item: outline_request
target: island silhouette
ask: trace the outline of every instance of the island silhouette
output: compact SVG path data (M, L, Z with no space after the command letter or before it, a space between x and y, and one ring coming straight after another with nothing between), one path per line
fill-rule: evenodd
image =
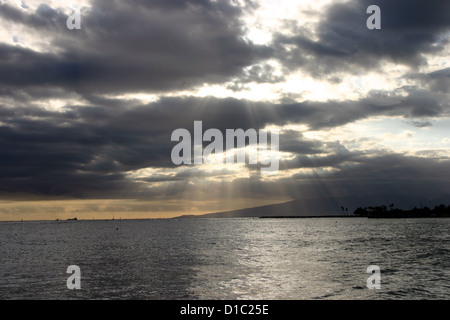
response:
M259 218L324 218L329 217L356 218L360 217L377 218L408 218L431 217L450 217L450 205L446 205L442 203L436 202L434 207L430 208L426 206L420 208L404 201L399 203L401 203L400 207L394 207L394 204L386 205L367 206L363 207L354 202L367 203L379 203L382 201L374 201L374 199L357 199L351 202L349 198L323 198L319 199L301 199L293 200L282 203L241 209L221 212L217 212L199 215L185 215L177 217L179 218L242 218L246 217Z
M384 205L372 207L372 206L367 207L363 208L359 207L353 212L356 216L372 218L409 218L444 217L450 217L450 205L441 204L436 206L432 209L427 207L419 208L415 207L409 210L394 208L394 204L390 204L389 206Z

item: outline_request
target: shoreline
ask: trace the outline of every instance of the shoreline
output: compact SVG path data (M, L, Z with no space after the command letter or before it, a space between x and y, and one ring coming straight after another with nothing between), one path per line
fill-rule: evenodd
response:
M0 223L15 223L34 222L39 223L43 222L50 223L52 222L57 223L63 223L92 222L104 222L108 221L112 222L129 221L135 221L142 220L140 221L151 220L163 220L186 219L231 219L236 218L241 219L245 218L252 219L296 219L327 218L353 218L376 219L424 219L428 218L433 219L450 218L450 216L381 216L373 216L341 215L322 215L318 216L263 216L241 217L238 216L234 217L221 217L183 216L167 218L148 218L126 219L94 219L96 220L88 219L66 220L1 220Z
M279 218L283 219L292 218L362 218L358 216L344 215L321 215L319 216L264 216L256 217L261 219L266 218L271 218L275 219Z

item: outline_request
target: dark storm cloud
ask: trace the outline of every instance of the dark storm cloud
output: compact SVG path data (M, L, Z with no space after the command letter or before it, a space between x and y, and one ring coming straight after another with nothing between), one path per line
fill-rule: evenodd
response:
M434 159L397 154L380 154L382 155L367 157L359 165L352 165L344 166L337 172L323 178L322 182L336 189L341 188L354 195L363 194L385 193L386 194L402 194L416 196L435 197L450 192L447 182L449 178L450 161L446 160Z
M0 17L11 21L20 23L27 26L34 28L41 31L45 30L47 31L56 30L60 29L60 26L64 26L66 24L67 16L64 15L61 10L56 10L50 7L46 4L41 4L37 9L35 13L30 15L23 12L24 11L5 4L0 7Z
M111 192L122 190L128 186L131 190L136 184L131 185L124 175L126 171L153 165L170 165L170 136L160 137L150 130L146 130L147 125L151 126L151 122L147 123L140 122L142 127L134 127L132 115L122 117L123 113L119 112L115 113L93 107L79 108L62 112L51 112L36 108L6 108L2 107L0 113L2 124L0 128L0 149L3 153L0 158L1 192L23 192L33 194L77 196L112 196Z
M450 68L446 68L446 69L436 71L429 74L429 75L432 80L430 85L430 89L435 92L450 93Z
M431 72L427 74L423 73L417 73L409 74L408 77L415 80L418 80L423 87L428 89L436 94L446 94L450 93L450 68L446 68Z
M223 131L230 128L252 128L259 129L271 124L282 126L288 124L304 124L314 129L332 128L373 116L385 115L390 116L402 116L408 119L445 115L448 104L445 96L440 96L415 87L402 87L399 92L381 91L373 91L359 101L350 100L321 102L309 101L296 103L280 104L231 98L199 97L163 97L159 101L143 106L123 110L107 107L113 104L118 107L121 103L125 106L131 104L129 100L113 100L91 97L96 104L102 101L103 108L84 108L79 110L85 122L100 121L125 114L140 122L152 120L152 127L145 130L154 130L184 128L192 130L194 121L199 120L203 121L203 130L210 128L216 128ZM125 117L116 123L120 127L122 122L127 122Z
M146 168L175 168L170 157L172 148L177 143L171 141L171 133L178 128L186 128L192 133L194 120L203 121L203 131L209 128L217 128L223 132L227 129L263 128L267 125L306 124L315 129L330 128L375 115L389 115L416 114L421 103L415 103L416 96L392 96L375 93L368 98L358 102L351 101L318 103L275 104L232 99L181 97L167 97L145 105L133 100L108 99L100 96L88 96L89 105L68 107L57 111L46 110L41 107L17 103L12 107L8 105L0 105L0 149L2 153L0 159L0 192L25 192L52 195L99 197L123 196L122 190L139 192L142 182L170 181L184 183L195 177L210 177L212 173L201 173L194 169L182 170L171 175L156 174L142 179L133 180L126 177L126 172ZM340 169L345 163L360 163L366 160L359 152L350 152L338 143L324 142L305 138L300 132L285 129L280 138L280 151L293 153L293 159L280 162L280 169L333 167ZM421 109L420 114L439 115L432 98L428 96L430 109ZM216 172L212 175L225 175L229 172Z
M0 56L1 60L0 65L0 83L7 88L14 90L18 87L24 89L28 86L57 86L66 87L70 85L75 86L83 82L83 77L86 77L95 66L90 64L80 64L67 58L52 54L45 54L19 47L13 47L2 44L0 46Z
M294 169L299 168L316 168L331 167L340 169L346 163L362 163L365 159L362 152L357 151L351 152L348 150L338 142L334 144L326 143L322 146L322 152L326 155L310 155L301 153L297 153L292 159L280 161L280 170Z
M309 140L304 138L302 133L297 131L291 130L284 130L282 133L282 138L279 143L279 150L281 151L293 153L298 154L315 154L323 152L322 143L316 140Z
M121 101L91 97L91 102L96 101L96 105L66 108L61 112L50 111L40 108L17 105L13 108L6 106L0 106L0 149L2 153L0 160L1 192L24 192L48 195L89 196L105 197L117 194L121 189L134 190L139 187L139 183L126 178L125 172L150 167L173 167L170 157L171 150L175 143L171 141L171 133L178 128L185 128L192 132L194 120L203 120L205 130L209 128L218 128L222 130L229 128L259 128L272 121L271 116L266 113L270 111L270 105L259 103L253 104L234 99L166 98L148 105L134 105L128 100ZM300 137L288 131L286 140L281 147L290 151L311 153L320 148L317 142L302 142ZM157 175L141 180L146 182L169 181L188 181L197 170L192 170L167 176ZM198 178L207 173L197 173ZM300 144L293 145L296 138Z
M43 53L3 44L0 48L0 76L0 83L5 90L59 87L71 92L86 94L108 92L165 91L190 89L205 83L223 83L227 81L238 81L231 89L238 90L247 82L275 82L283 80L283 75L275 75L273 67L263 62L269 58L276 58L282 62L285 74L300 68L316 76L327 77L330 82L341 81L333 73L359 72L379 67L383 60L415 67L426 63L423 54L439 52L448 42L448 38L442 37L443 33L450 30L450 3L442 0L352 1L330 4L320 16L321 20L315 30L310 30L297 23L293 28L293 34L274 34L274 40L270 47L253 45L243 40L244 26L241 19L244 12L249 12L255 6L248 0L245 6L236 6L227 1L117 1L95 0L90 9L82 9L82 30L67 30L66 25L67 16L60 9L42 5L34 12L28 13L5 4L0 7L0 16L4 19L27 26L38 35L42 35L50 40L50 49ZM368 30L366 26L366 8L372 4L380 6L382 13L382 30ZM437 90L447 90L448 86L444 79L435 84ZM311 39L311 31L317 36L317 40Z
M249 178L236 179L233 183L231 194L235 196L277 196L290 197L296 199L318 199L331 197L347 197L354 198L375 195L379 196L377 202L372 202L367 205L379 205L388 201L397 203L399 194L410 200L409 203L414 203L415 198L423 199L444 198L448 201L450 190L448 183L450 176L450 161L446 159L436 159L381 152L381 153L368 155L364 157L360 156L357 162L343 163L332 172L321 172L320 167L314 168L308 166L309 171L299 173L274 181L264 181L253 176ZM213 183L206 183L203 188L212 193L221 186ZM358 201L354 201L356 205L362 205ZM417 202L418 206L423 204Z
M332 164L335 170L330 172L322 172L320 167L311 166L306 168L311 170L294 174L276 181L260 181L256 179L238 181L234 187L236 194L244 193L249 189L259 191L263 194L288 196L294 198L315 198L341 196L355 197L369 195L404 195L411 199L417 198L434 198L447 194L447 199L450 192L450 188L447 181L450 177L450 161L446 159L436 159L396 154L385 152L363 156L353 155L353 162L336 161L338 155L328 156L323 159L331 163L340 163L339 167Z
M448 108L448 103L446 97L434 94L431 92L413 87L403 87L397 91L372 91L365 97L358 101L334 101L320 102L308 101L277 106L277 110L278 119L273 120L276 124L299 123L307 125L312 129L332 128L373 116L383 115L388 116L401 116L409 119L445 115Z
M314 32L317 39L311 39L311 30L307 30L298 23L293 29L293 35L277 34L273 45L278 49L279 58L285 63L286 71L301 68L315 76L328 76L336 72L350 73L373 69L379 67L381 62L386 61L416 67L427 63L424 54L440 52L449 41L442 35L450 29L450 2L443 0L379 0L375 1L369 0L355 1L340 3L334 3L327 7L321 14L321 20ZM369 30L366 26L366 20L370 15L365 10L371 5L378 5L381 10L381 30ZM286 44L291 46L288 51Z
M90 10L82 10L82 30L67 30L66 25L66 17L61 11L42 5L30 15L7 5L0 6L0 17L30 27L34 32L50 39L50 47L47 53L40 53L24 48L2 45L0 49L0 76L0 82L4 87L49 86L58 86L67 90L85 93L96 92L158 91L186 89L205 83L222 82L241 73L242 68L253 65L268 49L251 45L242 39L244 30L240 19L243 11L251 6L241 7L231 5L229 1L115 1L95 0Z
M0 8L0 17L21 24L50 39L50 50L40 52L18 46L0 44L0 192L80 197L114 198L153 195L176 195L197 188L187 183L198 179L231 175L227 170L207 172L188 166L170 174L159 172L147 177L127 178L127 172L145 168L174 169L170 156L174 144L170 138L174 129L185 128L192 132L194 120L203 120L203 129L263 128L267 125L303 124L314 130L333 128L373 116L402 116L413 125L421 127L431 125L427 118L448 115L449 71L445 69L428 74L413 75L423 83L422 87L404 87L391 91L373 91L360 100L290 102L277 104L228 98L161 97L157 102L142 105L140 101L109 98L102 93L153 92L194 88L198 85L236 81L235 91L240 89L239 82L275 82L283 80L264 59L278 57L287 72L300 67L314 75L326 75L331 82L339 83L345 73L378 67L381 60L414 66L426 63L422 54L439 52L447 40L439 36L450 26L449 1L351 1L330 5L324 12L316 31L319 41L312 41L307 29L297 26L294 35L275 34L273 48L252 45L242 40L243 26L240 20L244 11L252 8L233 6L227 1L117 1L95 0L91 9L82 11L82 29L69 31L66 27L67 16L60 10L41 5L34 13L25 13L4 4ZM278 182L263 182L257 174L248 179L234 179L234 195L266 195L279 192L281 196L314 195L320 189L339 190L343 188L352 192L395 191L400 189L413 192L448 190L448 161L388 154L374 155L348 150L338 143L307 139L299 132L284 129L280 138L280 151L293 153L292 159L280 161L280 170L303 168L311 170L329 167L337 170L331 174L309 175L302 173ZM81 98L85 105L67 106L58 112L44 109L38 103L48 98ZM369 4L378 4L382 10L382 30L367 30L365 10ZM213 181L202 185L206 194L213 191ZM168 182L170 186L156 187L160 182ZM228 194L225 189L214 194Z

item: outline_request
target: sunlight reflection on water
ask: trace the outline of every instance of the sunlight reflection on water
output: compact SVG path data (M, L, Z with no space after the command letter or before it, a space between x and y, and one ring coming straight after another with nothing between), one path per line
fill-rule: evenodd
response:
M0 222L0 299L288 299L448 299L450 295L450 250L449 219L423 219L393 220L356 218L350 219L329 218L311 219L192 219L50 222ZM369 290L366 286L368 265L378 265L381 269L381 290ZM81 290L68 290L66 268L74 264L81 267Z

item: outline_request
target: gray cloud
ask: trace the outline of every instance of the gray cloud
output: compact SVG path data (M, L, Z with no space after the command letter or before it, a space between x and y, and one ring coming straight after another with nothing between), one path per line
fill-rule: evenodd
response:
M430 87L431 90L435 92L440 92L448 94L450 93L450 68L445 69L437 71L430 74L430 76L432 80Z
M182 187L187 184L181 181L177 182L180 194L186 193L194 199L199 197L198 191L204 191L206 195L223 196L248 196L255 197L280 196L298 199L314 199L340 197L356 198L371 195L379 195L381 200L395 202L399 195L411 200L418 198L422 199L442 197L447 199L450 192L448 184L450 164L448 160L419 157L388 153L372 154L367 157L360 157L361 161L356 163L342 163L337 170L327 173L321 172L319 167L311 172L300 173L274 181L262 181L255 176L235 180L227 186L219 183L209 182L202 183L202 187L191 189ZM370 205L377 205L380 203L373 203Z
M307 30L299 24L293 27L293 35L277 34L273 45L278 49L278 57L284 62L287 71L300 68L317 77L329 76L334 73L358 73L379 67L381 62L388 61L409 66L413 68L428 63L423 54L440 52L449 41L441 35L450 30L450 2L443 0L433 0L429 1L417 0L399 0L395 1L385 0L362 0L331 4L321 15L321 21L315 30ZM381 9L381 30L369 30L366 26L366 21L369 16L365 10L371 5L378 5ZM313 31L318 40L313 40L310 35ZM286 49L286 45L291 45L290 51Z
M243 40L242 14L253 8L251 1L238 7L227 1L117 1L95 0L90 10L83 9L82 29L70 31L65 26L67 17L61 10L42 5L35 12L26 13L5 4L0 7L1 18L18 23L50 39L52 49L43 53L19 46L0 44L0 193L87 198L150 198L154 196L177 196L188 193L194 198L197 192L205 196L273 196L308 197L343 193L358 194L384 192L412 194L448 192L449 160L383 153L375 154L348 150L338 141L331 142L308 139L299 131L284 130L280 138L280 151L293 153L292 159L280 161L280 170L304 168L309 170L275 181L264 181L256 172L256 166L248 166L251 172L250 178L234 177L233 182L223 184L205 180L209 177L226 177L231 173L226 170L207 172L188 166L168 175L160 173L130 180L126 172L146 168L174 169L169 155L174 144L169 137L174 129L185 128L192 131L194 120L203 120L204 129L263 128L268 125L302 124L313 130L329 129L374 116L400 116L417 127L431 126L430 118L448 116L449 68L421 75L415 67L426 64L424 54L439 52L447 42L441 33L450 30L449 3L435 0L427 1L353 1L330 5L324 12L315 32L319 40L313 41L307 29L298 25L293 26L294 35L275 34L271 47L253 45ZM335 83L343 81L346 74L377 68L384 60L407 65L415 69L407 76L418 81L418 85L398 88L391 91L372 91L360 100L300 101L291 98L278 103L229 98L164 97L170 91L192 89L203 84L237 82L232 89L239 90L249 82L277 83L286 75L274 75L274 69L264 62L268 58L279 59L287 73L299 68ZM163 92L158 101L146 104L139 101L109 98L105 94L137 92ZM369 4L378 4L382 10L382 30L367 30L365 10ZM50 98L67 99L67 105L59 111L50 111L39 104ZM318 173L324 167L335 169L330 173ZM80 100L77 105L71 105L68 99ZM203 180L201 184L187 183ZM293 47L289 52L286 45Z
M291 104L275 104L231 99L180 97L167 97L146 105L128 100L108 99L96 96L88 96L90 105L67 107L58 112L24 104L17 104L12 108L8 106L0 106L0 149L2 153L0 160L1 192L23 192L84 197L103 197L119 194L124 188L137 191L141 188L140 182L127 179L126 172L150 167L170 169L174 167L169 155L175 143L171 141L171 133L178 128L185 128L192 132L194 120L203 120L203 129L216 128L223 131L230 128L255 129L263 128L267 125L306 124L315 129L330 128L375 115L392 115L409 114L438 115L439 109L430 96L412 95L405 97L387 97L379 93L374 94L358 103L349 101L320 103L310 102ZM362 163L368 159L357 152L350 152L341 145L304 138L301 132L286 129L280 137L280 151L291 152L295 158L280 163L280 169L334 167L340 169L346 163ZM188 181L191 177L201 178L210 175L193 170L167 176L157 175L140 180L149 182L168 181ZM416 109L422 106L425 98L430 99L427 104L430 108ZM216 175L229 174L216 172Z
M280 140L279 149L281 151L293 153L298 154L315 154L323 152L322 145L321 141L306 139L304 138L302 133L297 131L291 130L284 130L282 133L282 139Z
M116 1L94 0L91 9L83 11L83 29L74 31L68 30L65 26L66 17L61 10L42 5L31 15L7 5L1 6L0 11L2 18L27 26L49 37L55 53L38 53L25 48L2 45L0 49L0 74L10 75L0 78L0 82L4 88L61 87L70 92L88 93L142 91L146 92L190 89L205 83L223 83L227 81L250 82L278 82L284 76L274 76L272 66L263 63L265 59L276 58L282 62L285 74L300 68L317 77L328 78L330 82L341 81L334 74L359 72L379 67L381 62L388 61L413 67L426 64L424 54L440 52L449 41L442 34L450 30L449 2L438 0L427 1L425 6L423 0L395 1L379 0L374 3L368 0L331 4L321 15L321 20L314 31L296 24L292 27L293 35L275 33L274 40L270 47L253 45L243 40L244 28L241 18L243 13L251 11L254 6L251 2L245 2L246 6L237 6L225 1L176 1L168 3L161 1ZM368 30L366 26L366 8L371 4L380 5L382 12L382 30ZM447 79L441 77L434 87L446 93L448 86ZM311 31L317 36L318 40L311 40ZM287 51L286 45L292 46Z
M66 25L66 16L60 11L42 4L33 14L26 14L5 4L0 9L0 17L20 23L50 37L54 53L39 53L28 49L4 45L0 46L0 74L9 74L9 77L1 77L0 83L7 87L57 86L70 91L85 93L141 91L159 91L188 89L204 83L220 83L242 72L243 68L256 62L267 49L249 44L242 39L243 27L240 18L245 7L234 6L225 1L212 2L208 1L150 1L115 1L95 0L90 10L83 12L81 30L67 30Z

